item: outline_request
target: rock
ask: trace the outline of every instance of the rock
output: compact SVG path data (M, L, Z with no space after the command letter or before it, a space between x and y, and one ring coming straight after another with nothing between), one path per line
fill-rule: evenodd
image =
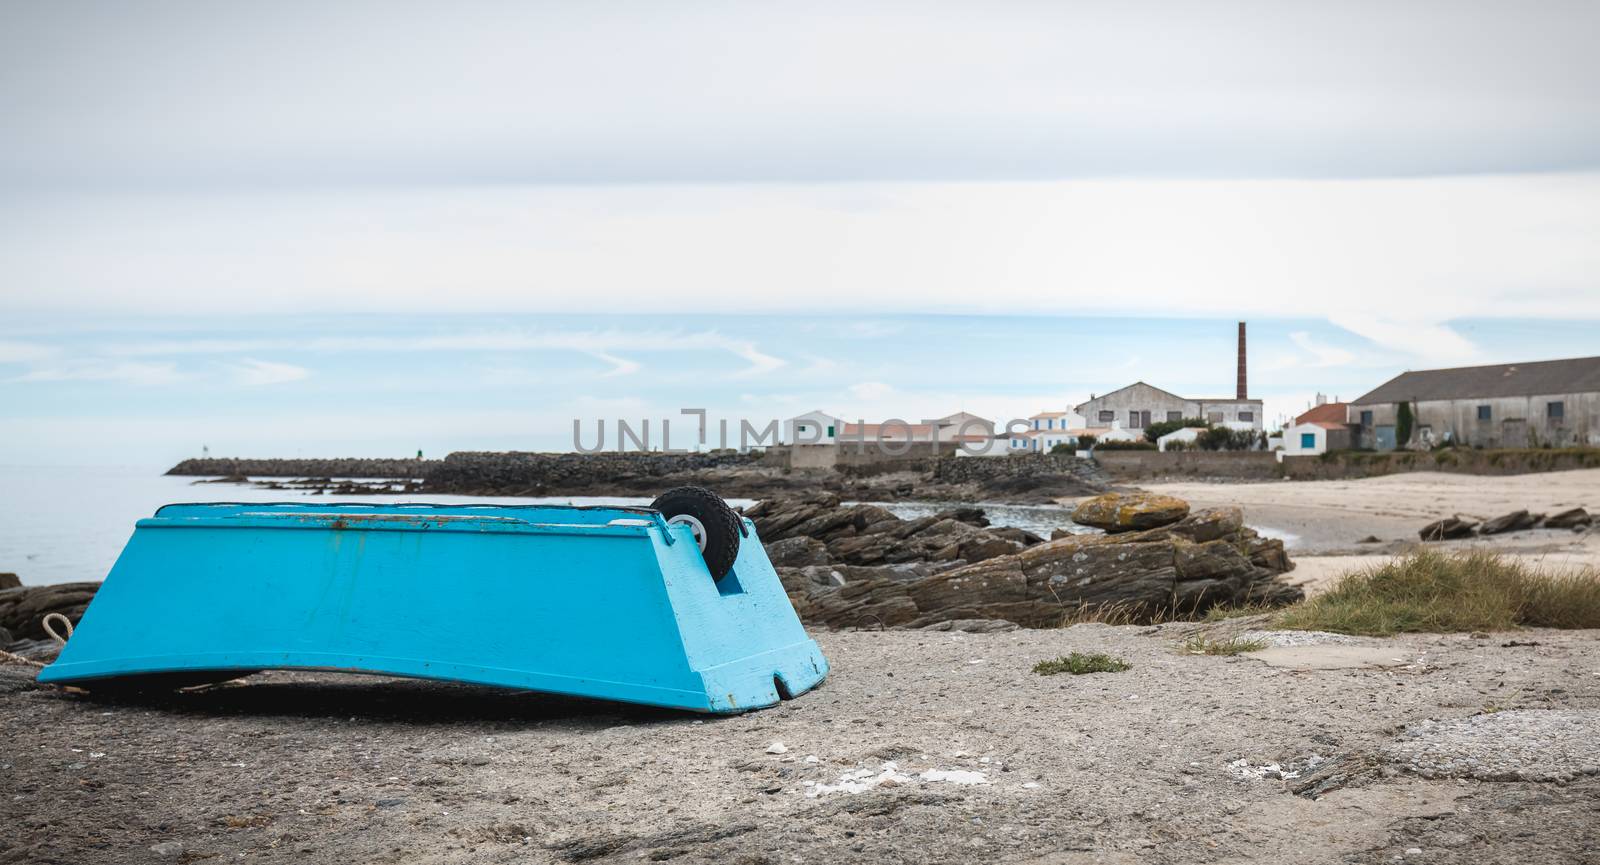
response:
M1543 525L1547 528L1568 529L1591 525L1593 521L1593 516L1583 508L1579 507L1557 513L1546 518Z
M862 578L836 587L785 577L786 587L802 581L808 589L790 594L802 619L810 624L834 627L926 628L970 620L999 620L1027 627L1054 627L1084 607L1115 607L1137 620L1174 610L1202 611L1214 605L1249 601L1282 605L1302 598L1301 590L1277 578L1292 566L1279 541L1264 539L1242 526L1228 535L1196 544L1171 525L1141 532L1075 535L911 579L883 577L883 568L860 568ZM1230 514L1200 513L1194 525L1213 526L1237 525ZM950 555L948 547L936 554Z
M1373 544L1382 543L1381 539L1373 535L1369 535L1356 542L1362 544Z
M1171 533L1181 535L1198 543L1202 543L1230 536L1240 531L1243 527L1243 512L1239 507L1221 507L1207 509L1183 518L1169 527Z
M1458 515L1431 523L1419 530L1419 535L1422 540L1429 541L1457 539L1471 536L1478 525L1475 521L1462 520Z
M162 859L171 858L176 858L182 856L185 852L185 846L182 842L174 841L168 841L154 844L148 849Z
M794 567L825 564L830 560L828 554L826 545L820 541L807 537L793 537L764 544L768 557L774 566Z
M1121 532L1155 528L1178 522L1189 514L1189 505L1183 500L1168 496L1143 493L1124 494L1120 493L1107 493L1079 504L1071 514L1074 522L1104 529L1108 532Z
M20 587L22 585L19 576L14 573L0 573L0 590Z
M1011 527L991 528L990 533L998 537L1027 546L1035 545L1044 541L1042 537L1020 528Z
M1058 540L1064 538L1072 537L1075 533L1069 531L1061 528L1056 528L1052 530L1049 540Z
M18 639L44 639L48 636L42 628L41 621L46 614L53 612L61 613L76 625L100 584L88 582L37 586L27 586L0 590L0 626L10 630Z
M1481 535L1489 535L1531 529L1538 518L1528 512L1525 508L1485 521L1479 530Z

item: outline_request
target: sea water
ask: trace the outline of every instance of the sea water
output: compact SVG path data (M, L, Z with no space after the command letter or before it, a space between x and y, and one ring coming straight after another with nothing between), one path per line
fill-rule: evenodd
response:
M314 495L308 491L263 489L250 484L208 483L203 478L166 476L162 467L44 467L0 466L0 572L14 572L28 585L102 580L128 540L138 519L152 515L162 505L172 503L232 502L253 503L310 501L384 503L410 502L603 505L649 505L650 497L551 497L473 496L408 493ZM1054 527L1074 529L1064 508L981 504L993 525L1020 527L1047 537ZM964 503L937 502L877 502L901 518L916 518ZM751 499L729 499L733 506L750 505Z

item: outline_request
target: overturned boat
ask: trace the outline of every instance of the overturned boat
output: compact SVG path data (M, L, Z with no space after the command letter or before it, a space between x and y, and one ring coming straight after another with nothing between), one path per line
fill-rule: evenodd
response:
M38 681L102 688L179 687L231 679L264 669L332 670L448 680L718 713L738 713L804 693L822 681L829 668L817 644L806 635L750 522L704 489L685 487L661 495L650 508L497 505L369 504L172 504L142 520L55 663L41 671Z

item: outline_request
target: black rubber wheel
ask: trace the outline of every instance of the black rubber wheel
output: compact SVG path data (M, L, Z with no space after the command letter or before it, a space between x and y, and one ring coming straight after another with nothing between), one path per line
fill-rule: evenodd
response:
M719 580L730 571L738 554L741 534L738 514L718 496L705 488L691 486L673 488L659 496L652 502L651 507L661 512L669 523L685 523L691 526L705 562L713 578Z

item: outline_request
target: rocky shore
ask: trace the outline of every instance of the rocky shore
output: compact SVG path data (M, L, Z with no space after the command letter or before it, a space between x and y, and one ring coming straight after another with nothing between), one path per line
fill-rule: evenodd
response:
M830 627L892 627L985 630L1008 627L1053 627L1085 613L1110 612L1130 621L1203 613L1212 606L1245 604L1284 605L1303 598L1302 591L1279 578L1293 566L1279 540L1263 538L1244 525L1238 508L1213 508L1191 513L1185 502L1161 496L1109 494L1080 504L1073 519L1105 530L1103 534L1066 534L1049 541L1016 529L990 529L979 508L958 509L915 520L903 520L874 505L844 506L835 495L761 502L747 510L803 622Z

